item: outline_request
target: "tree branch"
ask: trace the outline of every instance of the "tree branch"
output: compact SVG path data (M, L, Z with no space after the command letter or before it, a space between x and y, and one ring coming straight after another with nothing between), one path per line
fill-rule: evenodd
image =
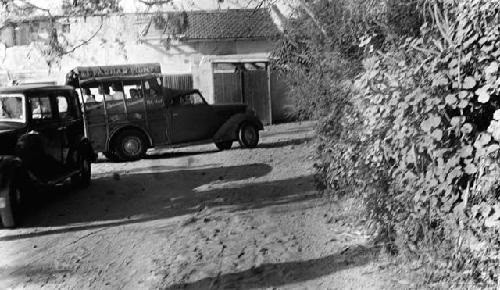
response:
M139 2L148 6L163 5L167 4L171 4L172 2L172 0L149 0L151 1L143 0L138 0Z
M99 28L87 39L83 41L79 44L75 46L71 49L70 50L66 50L60 55L65 55L73 52L80 47L84 45L87 45L91 40L95 38L98 33L102 28L103 26L103 22L101 21Z
M314 12L312 11L304 0L298 0L298 2L301 8L307 13L314 23L318 28L320 30L324 37L328 39L329 37L328 33L317 18Z
M411 47L416 50L424 53L427 54L440 55L440 53L436 51L422 48L414 45L411 46Z
M53 17L49 9L43 8L36 5L26 0L19 0L19 1L32 8L39 10L44 11L48 14L51 19L53 19Z

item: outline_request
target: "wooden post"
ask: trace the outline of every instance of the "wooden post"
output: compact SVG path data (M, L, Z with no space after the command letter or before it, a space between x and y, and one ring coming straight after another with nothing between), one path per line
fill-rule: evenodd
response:
M121 81L123 96L124 110L125 116L125 120L129 121L128 120L128 107L127 103L126 98L124 87L123 81Z
M88 135L88 128L86 111L85 106L85 101L82 88L79 86L80 95L81 99L82 109L82 114L84 126L84 137L86 138L90 137Z
M272 85L271 76L271 69L269 63L270 62L266 63L267 78L268 90L267 89L268 93L269 111L269 125L272 125L272 119L273 121L272 112L272 96L271 83Z
M104 91L102 96L103 98L103 107L105 118L106 136L106 144L109 144L110 130L108 113L107 108L105 93L105 91ZM106 150L108 149L110 148L106 148ZM101 84L103 84L102 81Z
M149 120L148 116L147 107L146 93L144 88L145 84L145 81L143 80L141 80L141 88L143 95L144 112L145 126L149 134Z

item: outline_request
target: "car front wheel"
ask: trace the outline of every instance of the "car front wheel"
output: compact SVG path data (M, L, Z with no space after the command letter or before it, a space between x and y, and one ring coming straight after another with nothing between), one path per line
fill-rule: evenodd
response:
M2 224L5 228L13 228L19 225L21 217L22 195L21 189L17 186L10 177L6 185L0 192L0 216Z
M259 132L256 126L250 123L244 123L239 129L238 136L238 140L241 146L247 148L255 148L257 145L259 141Z

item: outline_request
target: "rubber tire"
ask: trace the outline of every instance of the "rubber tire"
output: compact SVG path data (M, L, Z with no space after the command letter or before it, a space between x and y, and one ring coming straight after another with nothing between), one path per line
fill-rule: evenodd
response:
M86 188L90 186L91 180L91 161L87 158L79 154L78 159L78 166L80 170L80 173L72 177L71 180L73 185L82 188Z
M142 132L138 130L129 129L119 132L113 139L113 151L117 156L119 161L131 161L138 160L144 157L147 150L147 141L145 136ZM137 141L139 145L139 149L136 154L132 155L126 152L123 146L127 139L132 138Z
M224 141L220 142L215 142L216 147L221 151L225 150L229 150L232 147L233 141Z
M2 191L2 196L4 196L4 191L8 191L7 195L6 193L7 198L5 202L7 206L3 209L0 209L0 216L2 223L3 227L8 228L14 228L20 225L22 216L22 193L20 189L16 186L14 181L10 177L7 182L6 186ZM19 200L16 196L18 193L20 197Z
M254 124L248 123L243 123L240 127L238 131L238 140L241 147L248 148L254 148L258 145L259 139L259 132L257 128ZM252 130L254 135L254 139L252 140L248 140L246 134L245 135L246 130Z

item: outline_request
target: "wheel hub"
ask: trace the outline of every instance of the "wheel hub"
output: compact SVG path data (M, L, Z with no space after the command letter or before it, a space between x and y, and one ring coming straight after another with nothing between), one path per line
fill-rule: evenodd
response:
M130 155L134 155L139 154L141 148L140 141L134 138L127 138L129 139L125 140L123 147L125 152Z
M256 137L255 138L255 134L254 130L250 127L246 127L244 131L244 135L245 139L249 141L249 142L253 142L254 141Z

